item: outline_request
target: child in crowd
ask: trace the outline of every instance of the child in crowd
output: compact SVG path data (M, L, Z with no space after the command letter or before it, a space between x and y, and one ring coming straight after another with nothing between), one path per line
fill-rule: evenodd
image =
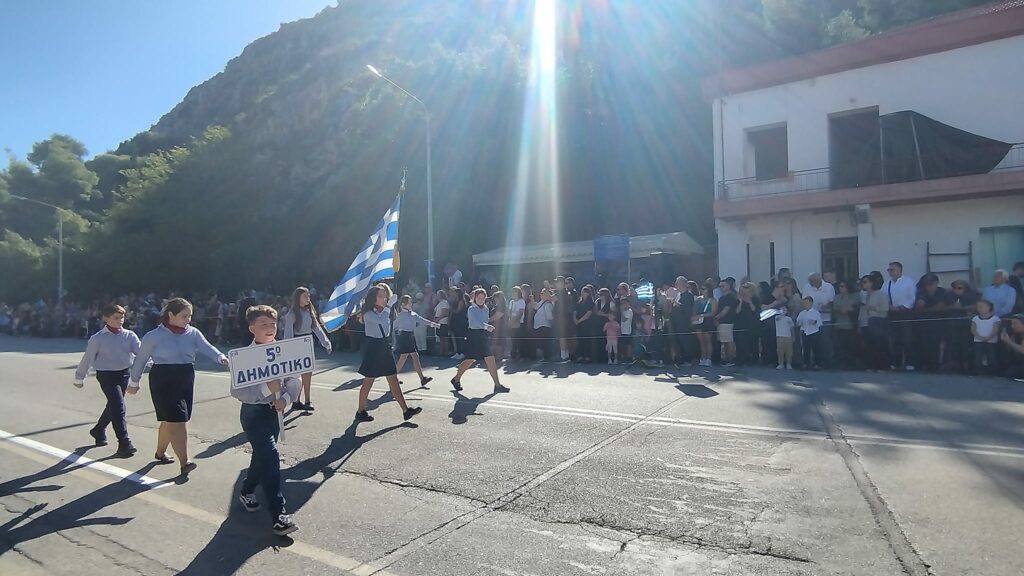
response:
M792 369L794 320L787 314L785 309L780 309L775 317L778 364L776 370Z
M820 330L822 323L820 312L815 308L813 298L807 296L802 299L803 309L797 317L796 321L803 335L803 361L805 368L817 368L821 358L820 341Z
M243 388L231 388L230 394L241 402L240 415L241 425L252 450L250 464L238 498L247 512L257 512L261 504L254 493L257 485L261 485L268 501L273 533L279 536L290 534L298 529L286 513L284 497L281 490L280 458L277 443L280 432L280 421L278 415L291 402L298 399L301 388L301 379L293 376ZM246 319L254 339L252 346L259 346L274 342L277 330L277 313L271 306L257 305L246 310Z
M984 299L980 299L977 304L977 314L971 319L971 332L974 338L974 374L980 374L984 373L995 374L997 370L996 356L1001 319L993 313L994 307L991 301Z
M133 331L123 328L125 311L121 305L106 305L100 312L105 326L89 338L85 353L75 373L74 386L82 388L90 366L96 368L96 376L106 400L106 405L96 424L89 432L98 447L107 445L106 430L108 424L112 426L118 441L117 457L129 458L137 452L128 435L126 424L126 409L124 399L129 380L130 368L141 347L140 339Z
M618 310L611 310L603 327L606 337L606 350L608 357L608 364L617 364L618 354L618 342L621 330Z

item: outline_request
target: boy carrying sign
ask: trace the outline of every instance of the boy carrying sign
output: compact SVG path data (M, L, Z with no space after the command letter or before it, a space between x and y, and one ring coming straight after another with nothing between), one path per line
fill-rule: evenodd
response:
M298 529L286 513L284 496L281 491L280 459L277 444L280 431L278 412L283 411L288 404L297 399L301 382L298 377L287 377L260 384L231 390L232 396L241 401L240 418L241 425L252 450L251 462L242 485L239 499L247 512L257 512L261 506L254 492L258 484L262 486L268 503L273 533L279 536L290 534ZM249 307L245 314L249 329L254 337L252 346L274 343L277 330L277 312L266 304Z

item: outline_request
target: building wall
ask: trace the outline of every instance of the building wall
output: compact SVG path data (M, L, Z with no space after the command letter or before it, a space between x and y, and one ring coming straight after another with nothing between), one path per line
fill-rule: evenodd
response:
M746 136L747 129L786 122L788 129L789 168L793 171L823 168L829 166L828 115L840 112L878 106L880 115L911 109L946 124L984 136L1014 143L1024 142L1024 114L1020 114L1024 83L1019 63L1024 52L1024 35L940 53L843 72L725 97L714 102L715 144L715 179L722 179L722 157L724 148L726 181L753 176L751 153ZM724 123L725 141L720 140Z
M1018 227L1024 235L1024 195L1017 196L903 206L871 208L870 225L858 225L852 220L852 211L768 215L735 222L718 221L720 276L747 277L747 244L753 240L774 242L775 268L789 267L800 280L821 268L821 239L859 237L860 275L875 270L884 271L887 263L894 260L902 262L908 275L918 278L927 271L929 241L933 252L966 252L969 241L973 243L975 272L984 284L988 283L993 267L1010 268L1015 261L1024 260L1024 242L1016 242L997 257L1002 261L989 262L992 248L982 244L982 228ZM967 259L959 257L932 257L932 270L968 267ZM967 277L966 273L940 274L944 285L956 277ZM751 277L755 281L767 280L762 277Z

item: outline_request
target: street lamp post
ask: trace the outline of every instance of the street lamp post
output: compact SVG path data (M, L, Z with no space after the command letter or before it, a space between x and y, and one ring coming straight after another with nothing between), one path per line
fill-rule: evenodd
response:
M434 261L434 244L432 204L431 145L430 113L425 104L418 98L410 92L383 74L372 65L367 64L367 68L376 76L392 85L420 105L422 109L426 128L427 190L426 194L427 206L427 241L428 247L427 282L433 282L432 276Z
M41 201L25 197L11 194L10 197L16 199L33 203L55 209L58 216L58 303L62 305L64 292L63 281L63 213L60 207Z

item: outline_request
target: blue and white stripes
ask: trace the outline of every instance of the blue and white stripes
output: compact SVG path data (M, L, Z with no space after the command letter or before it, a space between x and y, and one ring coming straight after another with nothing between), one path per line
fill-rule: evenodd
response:
M398 238L398 225L401 196L399 196L385 214L364 245L332 293L321 314L321 320L328 331L338 330L353 312L368 289L378 280L394 277L397 270Z

